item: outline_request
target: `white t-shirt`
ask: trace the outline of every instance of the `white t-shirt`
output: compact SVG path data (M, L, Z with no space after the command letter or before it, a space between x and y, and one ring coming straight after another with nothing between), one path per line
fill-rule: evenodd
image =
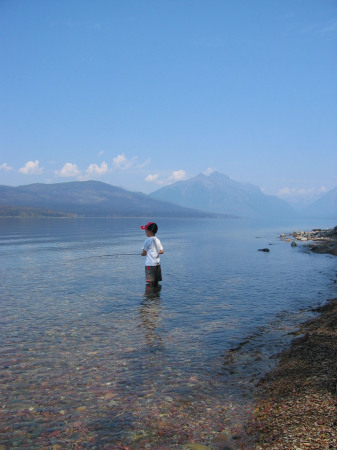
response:
M153 236L154 237L149 237L145 240L143 245L142 250L145 250L147 252L146 256L145 265L148 266L155 266L160 264L159 252L163 249L162 245L160 241L157 237Z

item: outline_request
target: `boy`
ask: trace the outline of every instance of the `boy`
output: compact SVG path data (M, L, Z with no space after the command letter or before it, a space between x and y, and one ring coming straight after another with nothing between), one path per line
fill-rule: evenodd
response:
M164 253L162 245L159 239L154 235L158 232L158 227L156 223L150 222L144 226L140 228L144 230L147 237L142 247L142 251L141 256L146 256L145 265L145 272L146 284L149 286L158 286L158 282L163 280L162 279L160 261L159 255Z

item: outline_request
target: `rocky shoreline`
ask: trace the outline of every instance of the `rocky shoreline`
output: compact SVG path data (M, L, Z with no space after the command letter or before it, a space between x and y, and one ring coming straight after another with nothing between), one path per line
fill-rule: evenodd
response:
M308 242L308 246L313 252L323 254L331 254L337 256L337 226L332 229L323 230L321 229L314 229L311 231L295 231L289 235L281 234L280 238L290 242L292 246L296 246L298 242Z
M246 428L248 437L247 444L236 448L263 449L326 449L337 448L337 299L330 299L326 305L316 310L319 316L301 325L301 335L292 342L291 346L280 354L277 366L260 381L257 387L256 406L253 415ZM288 236L282 234L280 238L289 241L295 247L298 241L307 243L312 252L337 255L337 227L327 230L316 229L309 232L295 232Z

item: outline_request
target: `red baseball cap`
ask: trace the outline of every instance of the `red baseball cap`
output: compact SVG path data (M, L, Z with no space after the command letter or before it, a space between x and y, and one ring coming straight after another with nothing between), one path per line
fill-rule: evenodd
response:
M149 225L153 224L153 222L149 222L145 225L140 227L141 229L146 230L147 229Z

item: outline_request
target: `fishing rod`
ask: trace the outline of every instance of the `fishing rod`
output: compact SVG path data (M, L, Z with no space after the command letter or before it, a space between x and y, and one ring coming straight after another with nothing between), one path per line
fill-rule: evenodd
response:
M116 254L109 254L103 255L91 256L94 257L110 257L127 256L138 256L141 254L139 253L120 253Z
M140 256L140 253L118 253L114 254L96 255L92 255L90 256L77 258L73 259L73 261L83 259L96 258L113 257L117 258L120 256Z

